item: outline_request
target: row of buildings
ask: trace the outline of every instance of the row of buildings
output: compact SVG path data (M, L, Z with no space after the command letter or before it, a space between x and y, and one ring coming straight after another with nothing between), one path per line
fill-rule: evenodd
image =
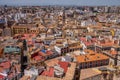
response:
M107 79L102 75L105 74L101 71L108 70L110 73L111 69L98 69L102 66L107 66L111 63L116 67L120 66L119 61L120 42L119 19L119 14L115 13L103 13L102 9L98 8L93 9L98 10L96 14L95 11L89 10L88 11L89 7L65 7L55 6L56 7L51 6L47 7L1 7L0 22L0 79L5 80L5 79L12 80L12 79L17 80L47 80L45 79L54 80L96 80ZM89 76L85 76L84 71L87 69L94 73L96 74ZM114 68L113 72L116 71ZM119 75L119 69L118 72Z

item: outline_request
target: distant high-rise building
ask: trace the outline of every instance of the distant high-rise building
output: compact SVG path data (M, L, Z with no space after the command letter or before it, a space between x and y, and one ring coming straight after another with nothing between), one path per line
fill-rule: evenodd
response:
M104 12L108 12L109 7L105 6L104 11Z

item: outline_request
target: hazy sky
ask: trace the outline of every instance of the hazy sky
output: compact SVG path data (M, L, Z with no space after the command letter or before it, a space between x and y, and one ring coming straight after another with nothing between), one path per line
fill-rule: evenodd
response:
M6 5L4 4L9 5L119 5L120 7L120 0L0 0L0 5Z

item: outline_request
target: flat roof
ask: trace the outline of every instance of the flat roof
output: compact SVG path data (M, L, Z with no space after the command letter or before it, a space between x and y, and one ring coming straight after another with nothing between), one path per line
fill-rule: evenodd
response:
M101 53L97 53L91 50L86 50L85 52L87 53L83 55L77 55L76 58L77 62L81 63L86 62L96 61L101 60L107 59L110 58L105 55Z
M25 76L25 75L21 78L19 79L22 80L27 80L31 77L29 76Z
M20 24L12 26L14 28L30 28L35 26L35 24Z
M53 66L56 64L58 64L59 60L57 60L61 58L62 57L58 57L53 59L51 59L44 62L46 63L48 67Z
M116 47L120 47L118 44L114 44L113 42L108 42L104 43L101 43L96 45L96 46L103 47L113 47L111 46Z
M89 68L87 69L83 69L81 70L80 79L78 80L83 80L89 78L93 76L100 75L101 73L102 72L94 68Z

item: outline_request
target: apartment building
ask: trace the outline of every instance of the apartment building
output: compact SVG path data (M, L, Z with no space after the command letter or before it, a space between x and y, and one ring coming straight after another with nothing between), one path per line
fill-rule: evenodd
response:
M97 53L91 50L86 50L85 53L87 54L81 55L76 56L77 63L79 64L79 68L82 69L96 67L106 65L110 64L109 63L109 57L108 57L101 53Z

